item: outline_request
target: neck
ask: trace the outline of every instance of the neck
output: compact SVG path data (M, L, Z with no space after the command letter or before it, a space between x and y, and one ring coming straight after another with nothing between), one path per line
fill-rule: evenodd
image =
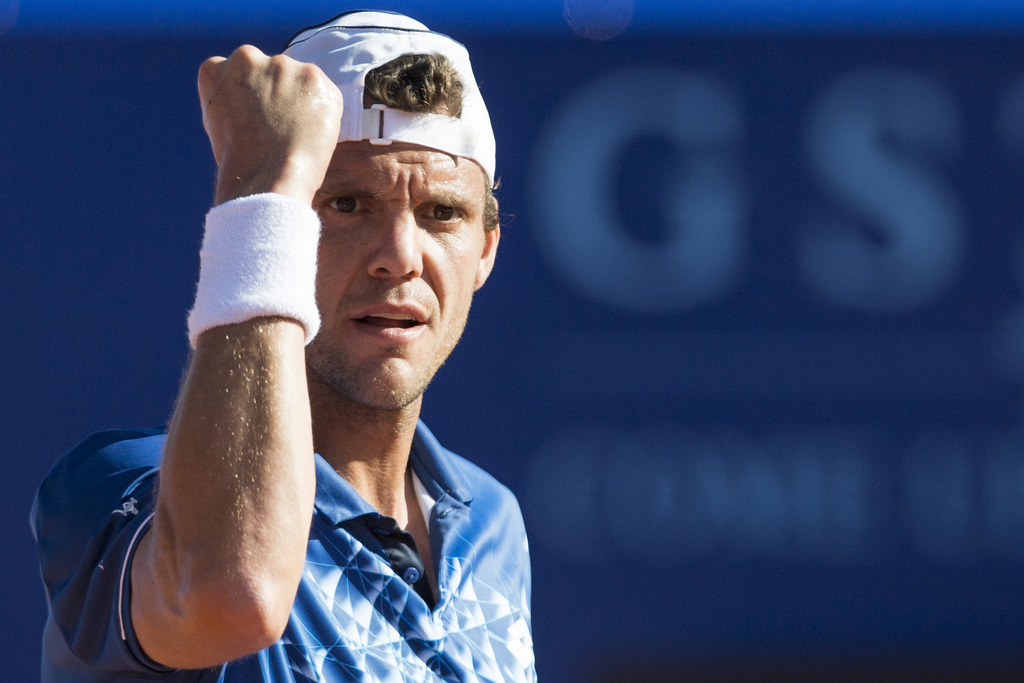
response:
M355 403L324 383L316 373L308 369L308 376L314 448L333 468L347 480L364 499L382 514L393 517L403 529L408 519L406 475L409 456L422 400L421 396L407 406L394 410L373 409Z

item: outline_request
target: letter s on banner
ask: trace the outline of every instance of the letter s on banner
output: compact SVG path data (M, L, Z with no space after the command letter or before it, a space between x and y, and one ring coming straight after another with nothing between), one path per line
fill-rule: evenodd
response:
M954 282L963 257L963 217L951 190L926 162L956 149L962 137L953 97L929 80L914 73L878 69L857 71L845 76L826 92L811 114L806 144L810 167L820 185L851 218L832 216L812 219L809 232L797 246L802 269L814 291L834 303L853 309L898 312L927 304Z
M735 151L742 139L742 109L728 88L707 77L656 67L614 71L578 92L554 113L537 146L532 175L532 221L543 251L553 268L579 289L603 304L631 311L650 313L672 312L713 300L727 289L740 275L744 254L743 226L746 204ZM618 160L631 141L653 134L676 143L687 161L667 186L674 189L663 198L668 224L662 242L650 245L634 238L618 223L614 202Z

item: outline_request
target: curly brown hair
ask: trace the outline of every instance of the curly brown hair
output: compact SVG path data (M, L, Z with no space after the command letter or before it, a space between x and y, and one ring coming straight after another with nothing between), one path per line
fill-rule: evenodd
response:
M458 73L450 61L440 54L412 54L399 57L368 72L365 80L364 105L379 103L393 108L411 112L444 114L456 118L461 117L463 85Z

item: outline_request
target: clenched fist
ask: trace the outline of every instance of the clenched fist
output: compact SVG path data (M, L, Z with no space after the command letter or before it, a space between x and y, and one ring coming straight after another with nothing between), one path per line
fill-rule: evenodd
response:
M204 122L218 167L216 204L243 196L265 192L285 194L308 204L322 182L337 142L343 105L340 91L317 66L297 61L283 55L267 56L255 47L246 45L235 50L229 58L214 57L201 64L198 83Z

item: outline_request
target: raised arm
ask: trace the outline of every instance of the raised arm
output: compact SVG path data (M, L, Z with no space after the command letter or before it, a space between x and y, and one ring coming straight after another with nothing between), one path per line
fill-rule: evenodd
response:
M131 568L133 625L143 651L160 663L177 668L199 668L218 664L268 646L282 634L301 577L315 490L310 413L305 374L303 325L291 317L267 316L209 328L196 337L193 358L169 428L154 519L136 554ZM212 58L201 66L198 82L204 121L218 165L216 204L268 191L292 197L308 207L322 180L335 147L342 110L341 94L318 68L282 56L270 57L247 45L226 58Z

